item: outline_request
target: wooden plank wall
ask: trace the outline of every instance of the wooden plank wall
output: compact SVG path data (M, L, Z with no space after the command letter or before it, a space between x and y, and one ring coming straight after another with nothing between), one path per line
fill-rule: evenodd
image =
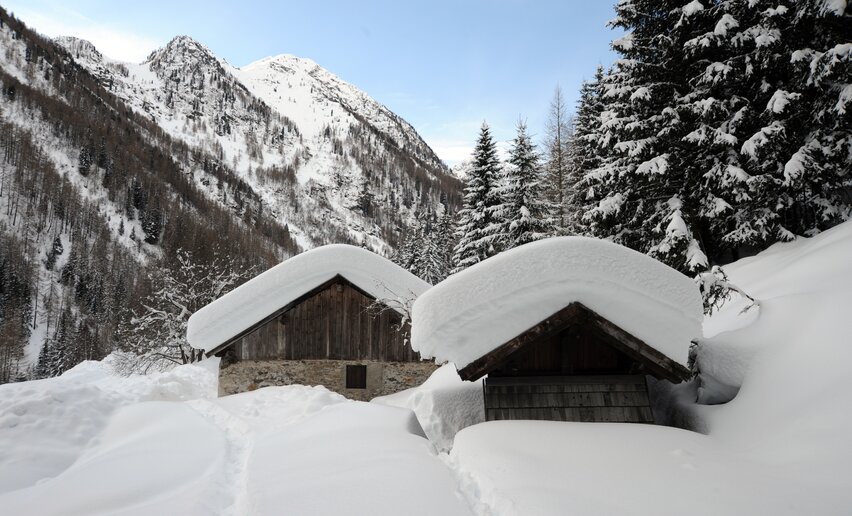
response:
M489 372L489 376L577 375L608 374L630 374L631 369L639 364L624 353L616 349L597 335L589 328L582 325L573 325L557 333L540 338L525 345L513 353L502 363Z
M647 384L644 375L599 375L601 376L487 378L484 385L486 420L513 420L522 419L591 422L621 422L654 423L647 391Z
M300 303L277 318L262 326L235 345L235 358L243 360L278 359L323 359L396 361L400 362L419 361L420 357L405 341L406 328L402 331L397 330L401 321L400 315L392 310L385 310L377 315L369 309L374 300L345 282L338 282L331 285Z

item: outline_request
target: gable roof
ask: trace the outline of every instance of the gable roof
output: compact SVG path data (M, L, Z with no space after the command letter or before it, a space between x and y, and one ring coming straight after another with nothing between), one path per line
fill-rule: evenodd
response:
M340 276L368 296L383 302L391 308L402 313L405 306L427 290L430 285L392 262L368 250L350 245L336 244L321 247L302 253L286 260L243 284L192 315L187 325L187 338L191 346L210 352L244 334L248 330L266 322L296 301Z
M530 243L492 257L446 279L417 299L412 310L412 347L423 357L452 362L461 370L469 364L522 334L572 303L578 302L676 363L686 367L690 342L701 335L703 308L698 287L690 278L652 258L611 242L585 237L557 237Z
M540 339L557 333L572 325L581 325L592 330L600 339L643 365L647 373L661 379L666 379L676 384L692 376L688 369L612 323L579 302L573 302L538 324L479 358L458 371L460 377L464 380L472 381L480 378L510 358L515 352Z

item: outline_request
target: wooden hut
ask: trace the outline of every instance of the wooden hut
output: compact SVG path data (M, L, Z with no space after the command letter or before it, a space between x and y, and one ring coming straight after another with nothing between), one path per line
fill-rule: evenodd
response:
M691 339L700 335L702 310L697 287L685 276L648 257L611 243L580 237L562 237L525 245L476 265L436 286L415 302L413 344L422 354L455 363L462 380L477 380L487 375L483 383L486 420L537 419L566 421L654 423L647 383L649 377L677 383L691 376L685 365Z
M207 355L223 357L220 379L222 393L233 393L262 386L294 383L319 384L358 399L367 399L376 395L387 394L418 384L434 370L435 364L421 361L408 342L410 327L405 317L408 307L429 285L391 262L369 251L352 246L332 245L309 251L288 260L246 283L193 315L187 328L190 345L204 349Z
M484 384L485 415L487 420L508 419L535 419L573 421L653 423L654 419L648 394L646 374L677 383L690 376L689 371L652 347L578 302L572 302L565 308L459 370L460 377L465 380L476 380L487 374Z

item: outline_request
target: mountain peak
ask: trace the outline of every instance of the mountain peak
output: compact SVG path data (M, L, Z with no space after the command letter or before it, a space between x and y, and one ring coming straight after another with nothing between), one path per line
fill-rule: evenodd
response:
M174 49L177 48L194 48L209 51L206 47L191 37L187 35L180 35L173 37L165 47Z
M188 59L194 60L213 61L219 61L210 49L187 35L178 35L168 42L165 46L153 51L144 62L152 64L172 64L184 62Z
M72 36L59 36L52 39L55 43L63 47L71 53L76 60L84 59L90 62L99 63L103 61L103 56L90 41Z

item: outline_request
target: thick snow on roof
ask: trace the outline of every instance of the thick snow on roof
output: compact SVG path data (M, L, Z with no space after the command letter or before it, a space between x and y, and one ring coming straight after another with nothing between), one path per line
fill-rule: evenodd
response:
M191 346L207 351L211 350L337 275L341 276L376 299L384 301L392 308L401 311L404 304L409 303L431 286L392 262L368 250L349 245L335 244L317 248L290 258L249 281L193 314L188 322L187 337Z
M532 327L573 302L580 302L675 361L686 365L691 340L701 336L703 311L698 287L690 278L643 254L607 241L583 237L558 237L531 243L500 254L452 276L429 290L414 303L412 315L412 347L424 357L453 362L460 369Z

